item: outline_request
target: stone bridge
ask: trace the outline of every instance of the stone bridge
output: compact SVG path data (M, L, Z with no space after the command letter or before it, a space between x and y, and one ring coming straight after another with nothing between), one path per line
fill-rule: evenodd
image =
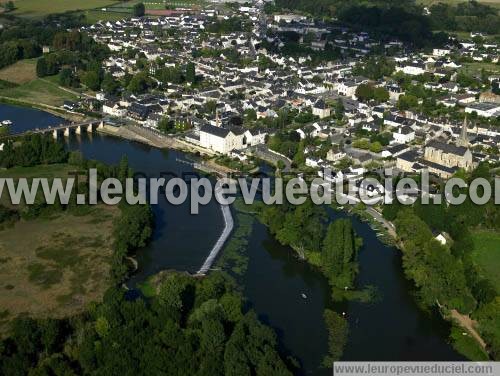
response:
M104 120L93 120L77 123L72 123L62 124L54 126L50 126L46 128L38 128L18 133L12 134L7 135L2 138L21 136L29 134L42 134L51 133L54 138L58 139L60 135L67 137L73 132L76 134L81 134L84 129L87 133L91 133L96 130L104 127Z

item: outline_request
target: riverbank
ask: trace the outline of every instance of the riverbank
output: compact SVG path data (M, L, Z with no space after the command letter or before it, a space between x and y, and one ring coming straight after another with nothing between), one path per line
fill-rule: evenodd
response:
M0 96L0 103L10 105L21 107L31 108L41 110L51 114L62 118L68 121L72 121L79 122L86 118L85 115L63 109L59 107L47 105L41 103L18 99L16 99L4 96Z
M168 149L180 151L189 154L193 154L205 158L209 158L216 156L216 153L188 143L171 136L164 135L160 135L153 131L134 125L127 125L116 127L105 124L103 128L98 129L98 132L120 138L145 144L160 149ZM213 159L208 159L198 163L192 163L193 167L206 173L222 176L237 172L236 170L217 163Z
M478 323L471 319L469 315L459 313L456 309L448 310L437 303L441 317L446 321L458 326L460 328L465 331L462 335L467 335L474 340L483 352L487 355L487 344L478 332L476 328ZM371 207L367 207L365 212L373 218L378 223L382 224L387 234L393 239L396 246L399 251L404 250L404 245L399 238L397 234L395 225L383 217L378 211ZM463 338L451 338L452 343L457 350L462 349L462 353L467 356L471 354L477 354L477 352L472 349L467 349L471 346L464 343L454 343L457 342L465 342ZM484 359L470 359L473 360L486 360Z

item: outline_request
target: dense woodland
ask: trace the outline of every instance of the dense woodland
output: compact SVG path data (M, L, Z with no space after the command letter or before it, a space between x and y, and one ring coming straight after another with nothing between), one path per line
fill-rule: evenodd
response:
M21 318L14 321L11 336L0 343L0 367L2 375L97 375L226 375L230 376L271 375L281 376L290 375L289 367L277 351L277 339L273 331L258 320L254 312L243 310L243 299L232 282L219 273L214 273L202 280L181 274L170 274L159 284L158 293L147 301L143 299L131 300L125 299L123 290L110 289L106 294L102 303L94 305L83 315L62 320Z
M418 47L428 47L446 42L446 36L440 33L436 33L432 31L477 31L495 34L500 30L500 16L495 8L473 1L460 3L455 6L438 2L429 7L430 15L424 15L423 7L419 5L413 0L376 0L364 1L318 0L314 1L304 0L276 0L276 7L268 6L269 11L285 9L302 11L321 18L336 18L340 21L353 27L367 30L386 38L397 37Z

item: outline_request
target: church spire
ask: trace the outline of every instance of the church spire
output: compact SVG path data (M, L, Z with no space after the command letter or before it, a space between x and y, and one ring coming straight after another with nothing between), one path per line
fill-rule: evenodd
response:
M216 107L216 117L215 122L216 120L216 125L217 127L221 127L220 117L219 115L219 111Z
M457 146L469 147L468 130L467 115L466 115L463 123L460 136L457 140Z

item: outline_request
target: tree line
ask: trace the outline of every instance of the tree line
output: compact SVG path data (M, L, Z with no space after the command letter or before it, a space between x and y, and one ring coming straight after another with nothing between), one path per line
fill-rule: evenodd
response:
M386 219L394 221L398 236L402 244L402 260L405 273L415 284L418 300L423 306L429 309L438 305L470 315L478 320L480 330L489 345L489 351L494 359L500 359L500 337L495 329L500 321L499 310L495 315L490 314L499 303L499 296L493 283L479 271L472 258L472 252L474 248L472 233L475 229L486 229L497 232L500 228L500 208L492 202L482 205L475 205L468 197L463 204L447 206L444 202L440 205L423 205L420 200L410 207L401 205L396 202L391 205L384 205L383 215ZM458 175L469 183L478 176L484 178L493 183L487 163L482 163L470 174L459 170ZM433 237L435 232L446 232L452 239L444 246ZM465 193L462 189L456 188L454 195Z
M204 279L196 279L184 274L172 273L163 277L156 287L154 296L147 300L141 298L134 300L126 299L123 290L112 288L105 295L102 303L91 305L88 310L80 315L64 319L45 319L19 318L14 320L9 337L0 343L0 370L3 375L110 375L223 375L233 376L250 375L266 375L289 376L297 363L279 354L277 338L273 330L260 322L254 312L244 308L243 298L232 280L220 273L213 273Z
M370 31L382 39L388 39L396 37L403 41L407 42L419 47L438 45L446 41L442 34L432 34L431 21L422 13L422 7L415 4L414 0L392 1L371 0L367 1L356 0L347 2L339 0L320 0L312 2L307 0L276 0L276 9L282 9L299 10L320 18L335 18L357 30Z

